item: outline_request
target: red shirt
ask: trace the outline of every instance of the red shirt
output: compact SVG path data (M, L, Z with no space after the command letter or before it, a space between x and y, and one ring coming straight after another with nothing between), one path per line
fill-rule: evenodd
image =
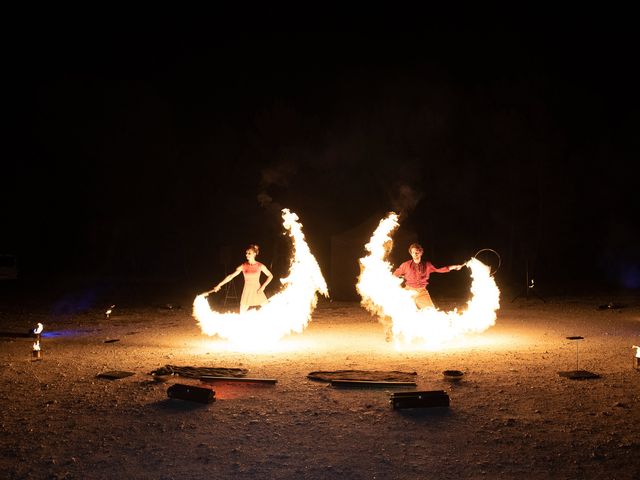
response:
M262 265L261 263L256 261L253 265L248 262L246 262L242 264L243 273L250 273L248 274L259 272L261 269Z
M423 261L419 263L415 263L412 259L403 263L395 270L394 275L400 277L404 277L406 286L413 288L426 288L431 273L446 273L450 271L448 266L437 268L428 261Z

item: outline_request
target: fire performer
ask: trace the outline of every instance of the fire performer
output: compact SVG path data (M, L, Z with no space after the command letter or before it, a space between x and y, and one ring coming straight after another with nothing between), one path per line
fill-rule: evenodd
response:
M211 290L204 292L207 294L220 291L221 287L243 272L244 284L240 302L240 314L246 311L251 307L259 307L268 301L264 291L273 278L273 275L265 265L255 260L259 252L259 246L255 244L250 244L246 250L246 256L247 262L242 264L232 273L228 275L217 285ZM261 272L267 277L264 283L261 286L260 281Z
M431 273L446 273L452 270L459 270L465 265L453 265L437 268L430 262L426 260L422 262L423 248L419 243L414 243L410 245L408 250L412 259L403 263L395 270L394 275L398 277L403 277L405 281L405 289L410 290L414 292L414 301L419 309L430 307L430 308L436 308L427 289L428 281Z

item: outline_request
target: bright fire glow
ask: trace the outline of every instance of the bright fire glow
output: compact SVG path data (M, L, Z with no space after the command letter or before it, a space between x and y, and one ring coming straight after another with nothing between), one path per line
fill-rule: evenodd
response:
M205 295L199 295L195 298L193 306L193 315L197 319L202 332L210 336L218 335L231 341L235 346L244 350L260 350L272 346L281 338L293 332L300 333L306 327L317 304L317 291L328 297L327 286L319 267L305 240L301 225L298 221L298 216L287 209L282 210L283 225L292 239L293 251L288 277L280 280L283 288L258 310L251 309L242 313L221 313L212 311Z
M38 335L42 333L43 329L43 325L42 323L38 323L36 328L33 331L34 334Z
M470 259L465 265L471 270L472 283L471 288L472 297L463 312L453 311L447 312L432 308L418 309L412 297L412 292L401 287L402 279L393 275L391 265L386 259L392 245L391 235L398 226L398 214L391 213L382 220L365 247L370 254L360 260L361 268L357 289L362 298L362 305L368 310L382 319L389 316L392 323L391 329L397 348L402 345L417 344L425 348L436 348L449 341L469 333L479 333L494 325L499 304L500 292L490 272L490 268L475 258Z
M37 341L33 343L33 351L40 351L41 349L39 341Z
M636 349L636 357L640 358L640 346L634 346L636 345L633 346L631 347Z

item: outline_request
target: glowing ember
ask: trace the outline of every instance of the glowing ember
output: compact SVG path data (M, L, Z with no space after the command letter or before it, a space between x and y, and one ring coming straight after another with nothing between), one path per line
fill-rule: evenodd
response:
M36 328L34 329L33 330L33 334L38 335L42 333L43 329L43 325L42 323L38 323Z
M293 254L288 277L280 280L283 286L282 290L273 296L258 310L249 310L240 314L236 313L221 313L211 310L205 295L200 295L195 298L193 306L193 314L204 333L211 336L218 335L229 340L235 345L244 349L254 350L271 346L281 338L293 332L300 333L306 326L317 303L317 291L328 297L327 287L315 257L311 253L302 232L302 226L298 221L298 216L287 209L282 209L283 227L288 231L293 243Z
M413 299L411 292L401 287L402 279L393 275L391 264L385 259L392 246L391 234L398 226L398 214L391 213L382 220L365 247L370 254L360 260L361 272L357 286L364 307L381 318L389 317L392 323L391 331L397 346L403 344L416 343L423 347L433 348L441 345L445 342L469 333L479 333L494 325L499 304L500 292L490 272L490 268L475 258L470 259L465 265L471 270L472 283L471 288L472 297L468 302L465 312L452 311L447 312L432 308L418 309Z

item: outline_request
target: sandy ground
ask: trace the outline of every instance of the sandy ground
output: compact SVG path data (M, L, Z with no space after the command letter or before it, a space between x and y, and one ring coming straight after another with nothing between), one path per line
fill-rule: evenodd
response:
M118 307L108 320L100 308L73 315L53 317L44 310L11 307L0 312L0 360L1 370L0 479L38 479L166 479L271 478L275 479L562 478L633 479L640 473L640 371L634 370L632 344L640 344L640 300L632 298L614 298L625 308L598 310L612 298L572 298L503 300L496 325L481 335L463 339L438 351L399 350L385 341L382 326L356 303L320 302L306 331L283 340L277 351L246 353L231 351L226 342L201 335L187 303L179 309ZM305 378L310 371L335 369L361 369L417 371L418 390L447 390L452 403L448 409L392 410L387 389L339 389ZM148 372L164 365L248 368L250 377L277 378L276 386L216 385L216 402L207 405L167 398L170 383L199 383L192 379L174 378L165 383L157 382ZM6 332L24 332L40 321L51 336L42 340L43 360L31 360L31 339L8 336ZM576 368L576 344L564 337L579 334L579 367L602 375L600 379L575 381L560 377L557 372ZM96 374L111 370L129 370L136 374L119 380L96 379ZM466 372L461 383L447 382L440 373L447 368ZM446 309L457 302L440 299L440 306Z

